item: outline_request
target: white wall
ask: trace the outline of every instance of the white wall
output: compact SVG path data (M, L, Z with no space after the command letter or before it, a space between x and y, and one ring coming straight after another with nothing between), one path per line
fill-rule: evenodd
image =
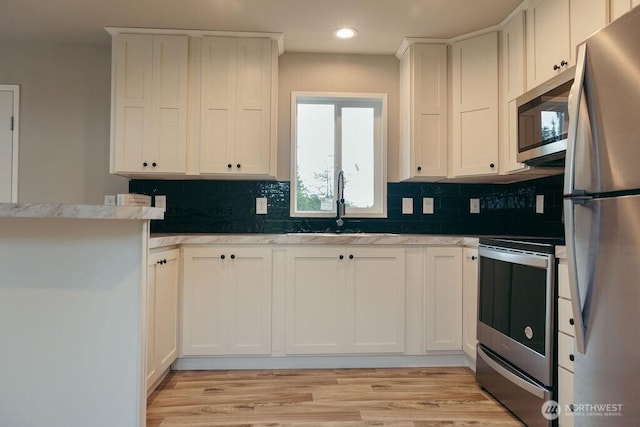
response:
M387 93L388 97L387 171L388 181L398 181L399 143L399 61L392 55L362 55L299 53L286 53L280 56L279 66L278 133L278 180L290 180L291 133L290 129L291 115L291 91L362 92Z
M18 202L103 203L103 195L126 191L129 183L125 178L109 175L110 71L110 46L87 47L0 43L0 84L20 84L20 138L18 192Z

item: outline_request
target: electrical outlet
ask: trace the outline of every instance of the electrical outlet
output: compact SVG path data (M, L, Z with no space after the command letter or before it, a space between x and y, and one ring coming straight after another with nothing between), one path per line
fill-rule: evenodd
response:
M539 214L543 214L544 212L544 195L536 195L536 213Z
M470 198L470 213L475 214L479 214L480 212L480 199L476 198L472 198L471 200Z
M267 213L267 198L265 197L260 197L256 198L256 214L259 215L266 215Z
M423 214L433 214L434 212L434 199L429 197L425 197L424 199L423 197Z
M154 203L155 207L161 208L166 211L167 201L167 196L165 195L155 195L154 198Z
M413 198L402 198L402 214L413 214Z

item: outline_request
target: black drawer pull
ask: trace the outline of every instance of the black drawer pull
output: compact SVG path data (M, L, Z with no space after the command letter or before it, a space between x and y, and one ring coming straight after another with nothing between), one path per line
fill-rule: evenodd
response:
M354 259L354 255L352 254L350 254L349 257L349 259Z
M575 319L571 318L569 320L570 325L574 325L574 320Z
M223 260L225 259L225 255L223 253L221 256L220 254L220 259L224 259Z
M339 259L342 260L344 259L344 255L339 255Z
M575 358L576 357L572 354L570 354L569 357L570 361L574 362Z
M233 253L230 257L231 259L235 259L236 257Z

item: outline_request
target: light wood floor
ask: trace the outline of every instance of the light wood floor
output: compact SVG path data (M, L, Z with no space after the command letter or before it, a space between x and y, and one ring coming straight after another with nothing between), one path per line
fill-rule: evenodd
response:
M472 372L465 368L405 368L399 369L275 370L245 371L173 371L149 398L147 409L147 426L152 427L188 426L333 427L387 426L395 427L460 426L522 426L515 418L477 386Z

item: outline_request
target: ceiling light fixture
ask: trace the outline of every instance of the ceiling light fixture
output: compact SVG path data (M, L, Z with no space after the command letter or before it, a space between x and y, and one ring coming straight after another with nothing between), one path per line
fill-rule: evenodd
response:
M334 31L334 36L341 39L349 39L354 37L357 35L357 31L355 29L351 28L341 28Z

